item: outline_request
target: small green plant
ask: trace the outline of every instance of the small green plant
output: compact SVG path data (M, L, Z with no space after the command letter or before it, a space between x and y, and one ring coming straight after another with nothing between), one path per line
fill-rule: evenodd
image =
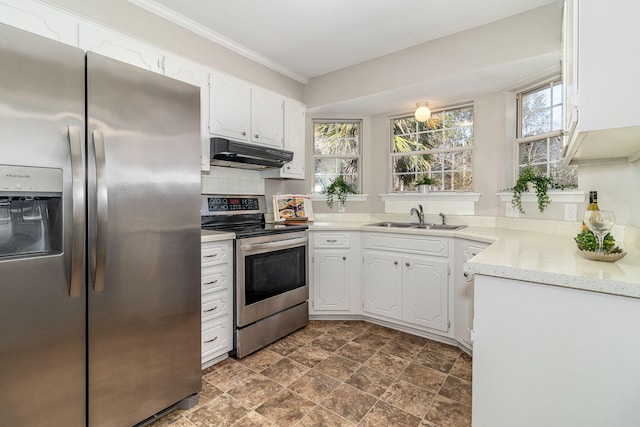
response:
M346 182L343 175L339 175L327 186L323 192L326 194L327 198L326 202L329 207L332 208L334 203L334 196L337 198L340 204L344 205L346 202L348 194L358 194L353 187Z
M580 250L595 252L598 247L598 243L596 238L594 234L588 229L583 229L575 238L577 245ZM605 253L619 253L623 251L615 246L615 239L609 232L604 239L603 245L603 249Z
M421 185L434 185L438 182L436 180L427 176L424 176L423 178L415 182L415 184L416 186Z
M521 193L528 191L527 183L531 182L534 186L538 201L538 208L541 214L550 203L550 199L547 191L549 186L553 185L553 178L542 175L535 172L532 167L527 165L520 174L516 183L512 189L513 193L512 202L512 206L521 213L525 213L525 212L522 206Z

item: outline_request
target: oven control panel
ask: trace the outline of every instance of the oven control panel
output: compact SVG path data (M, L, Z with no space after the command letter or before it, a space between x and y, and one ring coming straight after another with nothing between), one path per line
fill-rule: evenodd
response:
M230 213L236 212L241 213L260 212L264 205L265 196L205 196L203 214Z

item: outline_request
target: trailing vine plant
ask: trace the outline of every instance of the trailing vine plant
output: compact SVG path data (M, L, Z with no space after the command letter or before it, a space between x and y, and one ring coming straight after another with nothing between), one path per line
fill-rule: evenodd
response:
M550 198L547 191L549 187L553 185L553 178L536 173L530 165L527 165L520 174L513 188L512 206L520 212L524 214L525 212L522 206L521 194L528 191L527 183L529 182L533 183L537 196L538 204L538 210L542 213L550 203Z
M326 194L327 198L326 202L329 207L332 208L334 203L334 195L338 200L339 204L345 205L348 194L358 194L353 187L346 182L343 175L338 175L323 192Z

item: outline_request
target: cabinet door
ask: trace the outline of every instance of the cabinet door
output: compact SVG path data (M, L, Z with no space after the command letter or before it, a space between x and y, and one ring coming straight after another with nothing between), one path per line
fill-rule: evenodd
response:
M72 17L45 5L34 2L21 0L4 0L0 5L0 22L51 39L73 46L78 46L78 23L74 21Z
M364 260L362 274L362 280L364 296L364 304L363 311L373 314L400 320L402 315L402 309L401 305L402 297L402 258L396 254L385 254L368 251L364 251Z
M402 261L403 275L403 313L402 320L415 324L447 332L448 328L448 262L428 259L420 257L404 257Z
M79 47L87 51L90 51L148 70L159 73L163 73L163 67L164 53L150 45L134 38L126 36L118 32L112 31L98 25L86 23L81 23L79 29Z
M283 106L284 102L282 97L275 94L254 88L251 91L251 142L262 145L283 148L284 118Z
M288 178L294 178L305 179L305 121L306 108L304 105L285 100L284 108L285 114L285 128L284 149L294 152L294 157L292 161L284 166L282 176Z
M225 75L215 73L211 73L210 78L210 108L209 131L212 134L240 141L248 141L250 128L250 90L248 85L244 82Z
M208 122L209 116L209 70L198 64L173 55L166 55L164 64L166 76L191 84L200 88L200 96L201 152L201 171L208 171L210 170L209 155L210 151Z
M339 251L321 251L315 250L313 257L313 293L314 297L313 306L314 310L319 311L350 311L350 277L351 261L349 251L345 250Z

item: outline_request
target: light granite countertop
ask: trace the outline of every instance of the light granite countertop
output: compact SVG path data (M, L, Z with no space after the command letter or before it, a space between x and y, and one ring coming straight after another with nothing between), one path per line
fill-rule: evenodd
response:
M232 240L236 238L235 233L229 232L225 232L206 230L201 230L201 243L220 241L227 240Z
M373 231L400 234L423 235L435 235L473 240L491 243L489 247L465 263L465 271L476 274L506 278L630 297L640 298L640 245L635 241L622 242L621 245L627 253L624 258L614 263L587 260L578 252L573 237L580 224L563 225L569 230L559 229L552 224L540 221L523 223L523 229L512 228L512 223L498 224L494 226L478 226L472 225L456 231L442 231L394 228L385 228L366 226L372 221L318 221L310 224L310 231Z

